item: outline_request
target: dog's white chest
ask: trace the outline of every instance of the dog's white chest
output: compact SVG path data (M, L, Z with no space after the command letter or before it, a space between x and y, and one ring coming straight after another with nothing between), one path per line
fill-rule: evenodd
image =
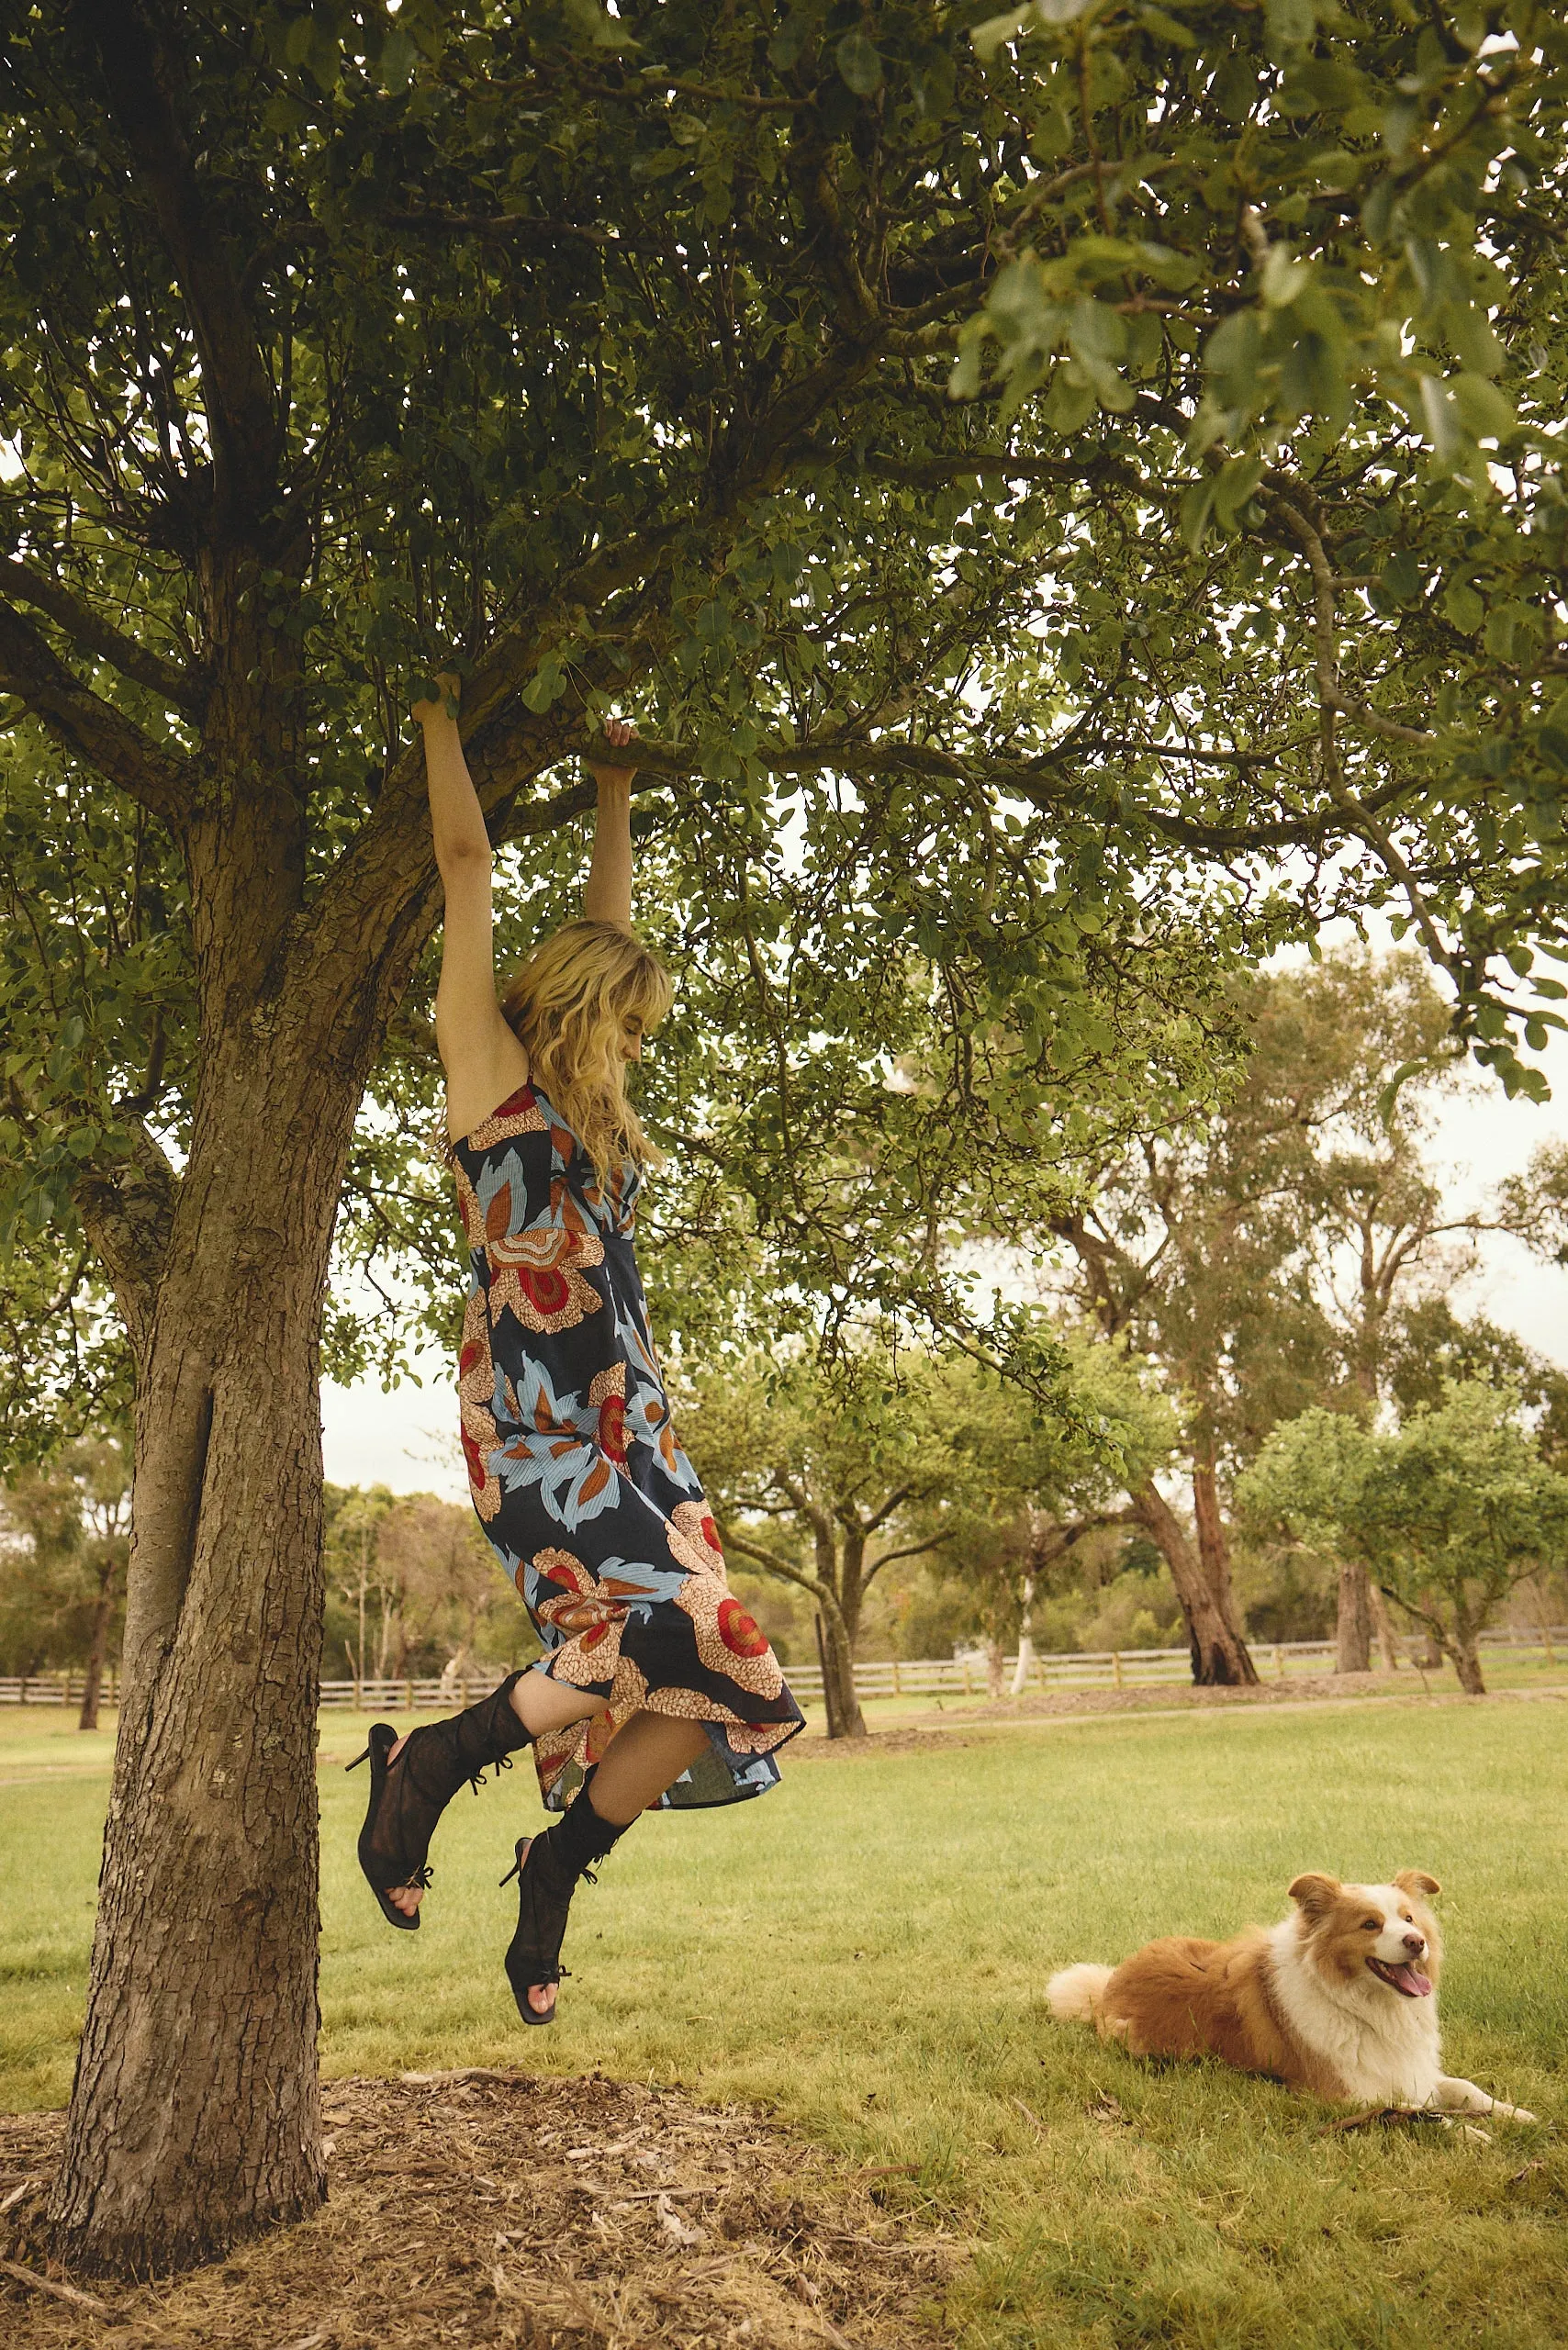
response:
M1366 1989L1327 1984L1302 1951L1296 1920L1291 1918L1269 1935L1274 1964L1274 1987L1282 2019L1302 2044L1332 2067L1344 2083L1347 2095L1360 2102L1425 2104L1432 2096L1441 2074L1435 1998L1404 2001L1369 1978Z

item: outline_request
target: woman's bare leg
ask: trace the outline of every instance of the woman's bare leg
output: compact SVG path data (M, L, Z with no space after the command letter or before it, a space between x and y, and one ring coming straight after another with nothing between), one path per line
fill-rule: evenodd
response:
M614 1738L595 1774L591 1785L592 1809L610 1825L627 1827L666 1791L701 1753L709 1743L701 1724L641 1711L627 1721Z

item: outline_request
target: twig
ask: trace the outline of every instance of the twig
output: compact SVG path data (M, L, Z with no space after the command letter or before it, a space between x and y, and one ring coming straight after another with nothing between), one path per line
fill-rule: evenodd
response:
M1046 2126L1039 2118L1021 2098L1014 2096L1012 2101L1027 2121L1043 2137L1046 2133Z
M1360 2130L1374 2123L1392 2124L1412 2121L1443 2123L1448 2118L1431 2108L1378 2107L1325 2123L1319 2134L1338 2134Z
M113 2320L120 2314L115 2308L99 2299L66 2283L50 2278L9 2259L0 2259L0 2270L24 2285L83 2308L95 2315Z

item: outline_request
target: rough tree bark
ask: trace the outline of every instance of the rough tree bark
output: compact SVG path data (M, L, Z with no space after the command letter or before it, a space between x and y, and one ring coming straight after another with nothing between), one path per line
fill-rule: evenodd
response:
M1370 1671L1372 1620L1370 1580L1364 1563L1349 1559L1341 1562L1338 1587L1336 1673L1364 1673Z
M1217 1590L1211 1583L1202 1559L1158 1488L1149 1481L1130 1494L1131 1516L1155 1540L1169 1568L1188 1628L1193 1684L1200 1685L1255 1685L1259 1678L1232 1611L1228 1576Z

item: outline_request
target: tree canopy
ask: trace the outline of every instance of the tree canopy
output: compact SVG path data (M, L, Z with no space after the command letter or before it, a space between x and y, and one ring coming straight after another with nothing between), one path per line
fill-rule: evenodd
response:
M498 836L527 841L513 935L554 919L577 852L578 788L546 787L618 699L645 727L650 915L682 966L688 1012L651 1090L692 1177L670 1224L734 1270L736 1233L818 1294L928 1288L930 1234L969 1207L980 1161L1071 1147L1134 1090L1177 1097L1195 1074L1187 1011L1217 965L1333 912L1390 902L1449 974L1459 1026L1514 1084L1556 984L1529 957L1557 936L1557 805L1567 758L1552 590L1564 519L1552 434L1562 408L1562 26L1543 8L1049 7L978 29L938 6L646 9L263 7L190 20L111 13L81 4L57 30L17 13L7 330L4 682L34 720L11 737L5 788L9 1225L36 1251L61 1236L46 1298L77 1269L73 1229L106 1196L158 1209L145 1123L178 1160L190 1128L200 1033L191 858L222 798L247 696L274 776L263 864L323 935L375 893L428 929L430 877L401 844L420 780L400 717L409 686L441 651L466 665L469 746ZM354 1155L345 1246L395 1271L432 1255L418 1195L431 1058L417 995L386 1047ZM218 598L200 551L251 503L267 518ZM275 988L298 945L274 925L256 969ZM330 1325L340 1369L364 1359L361 1316ZM246 614L243 676L225 669L224 612ZM899 1054L923 1063L907 1100L885 1082Z

